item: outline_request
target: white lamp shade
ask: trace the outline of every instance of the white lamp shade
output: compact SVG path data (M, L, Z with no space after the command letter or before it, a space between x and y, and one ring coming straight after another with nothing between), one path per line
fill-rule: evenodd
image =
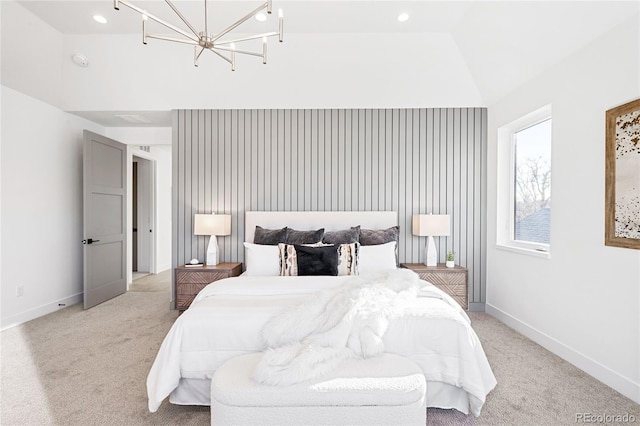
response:
M450 236L450 215L435 215L429 214L427 215L413 215L412 234L419 236Z
M231 215L201 214L195 214L194 227L194 235L212 235L223 236L231 234Z

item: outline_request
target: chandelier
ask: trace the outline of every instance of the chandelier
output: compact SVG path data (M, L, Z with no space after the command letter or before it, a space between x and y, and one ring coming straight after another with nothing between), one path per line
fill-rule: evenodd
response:
M170 0L164 0L189 29L190 33L151 14L126 0L114 0L114 8L118 11L121 4L128 7L141 14L142 18L142 42L146 45L149 38L194 45L194 66L198 67L198 60L205 49L211 51L231 65L231 69L235 72L235 55L240 54L261 57L264 65L267 60L267 38L277 36L281 43L283 39L283 18L282 9L279 10L278 31L241 37L233 39L223 38L239 26L265 9L268 14L272 14L272 1L268 0L244 16L216 34L209 33L207 10L207 0L204 0L204 31L197 31ZM185 38L179 38L147 33L147 22L149 18L183 36ZM236 48L236 44L257 39L262 39L262 49L258 52L249 51Z

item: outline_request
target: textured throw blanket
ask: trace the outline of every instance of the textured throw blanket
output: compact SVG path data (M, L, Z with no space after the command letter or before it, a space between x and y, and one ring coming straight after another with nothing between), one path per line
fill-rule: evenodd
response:
M262 332L267 349L253 376L257 383L285 386L319 377L333 370L343 361L352 358L367 358L380 355L384 350L383 337L391 318L398 313L406 299L417 297L421 282L417 274L407 269L400 269L377 274L357 276L340 287L313 295L297 306L274 317L266 324Z

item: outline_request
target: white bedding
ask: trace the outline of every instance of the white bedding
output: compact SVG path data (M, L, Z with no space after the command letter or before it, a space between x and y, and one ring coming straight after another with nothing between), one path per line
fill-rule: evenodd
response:
M261 331L267 321L282 311L295 305L311 294L341 285L351 277L308 276L304 277L263 277L242 276L214 282L201 291L187 311L178 318L163 342L147 380L150 412L155 412L163 400L178 388L179 384L202 380L208 381L219 366L232 357L246 353L264 351L264 346ZM455 301L434 286L426 285L420 293L420 297L407 302L402 314L391 319L383 340L386 352L407 356L421 367L428 382L439 382L462 389L467 394L471 412L478 416L487 395L497 384L477 336L471 327L468 317ZM455 406L465 412L469 410Z

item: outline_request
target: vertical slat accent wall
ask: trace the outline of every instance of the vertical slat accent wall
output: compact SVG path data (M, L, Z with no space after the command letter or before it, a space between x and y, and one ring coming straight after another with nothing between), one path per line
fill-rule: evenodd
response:
M178 266L193 258L204 259L208 237L193 235L193 218L196 213L223 213L232 215L232 235L218 238L222 261L244 261L244 212L248 210L335 211L397 211L400 228L399 258L401 262L422 262L426 239L411 234L411 215L419 213L451 214L451 237L437 237L439 260L444 263L447 250L456 251L456 262L469 269L469 301L471 305L485 303L486 181L487 113L485 108L423 109L230 110L176 110L173 119L173 265Z

